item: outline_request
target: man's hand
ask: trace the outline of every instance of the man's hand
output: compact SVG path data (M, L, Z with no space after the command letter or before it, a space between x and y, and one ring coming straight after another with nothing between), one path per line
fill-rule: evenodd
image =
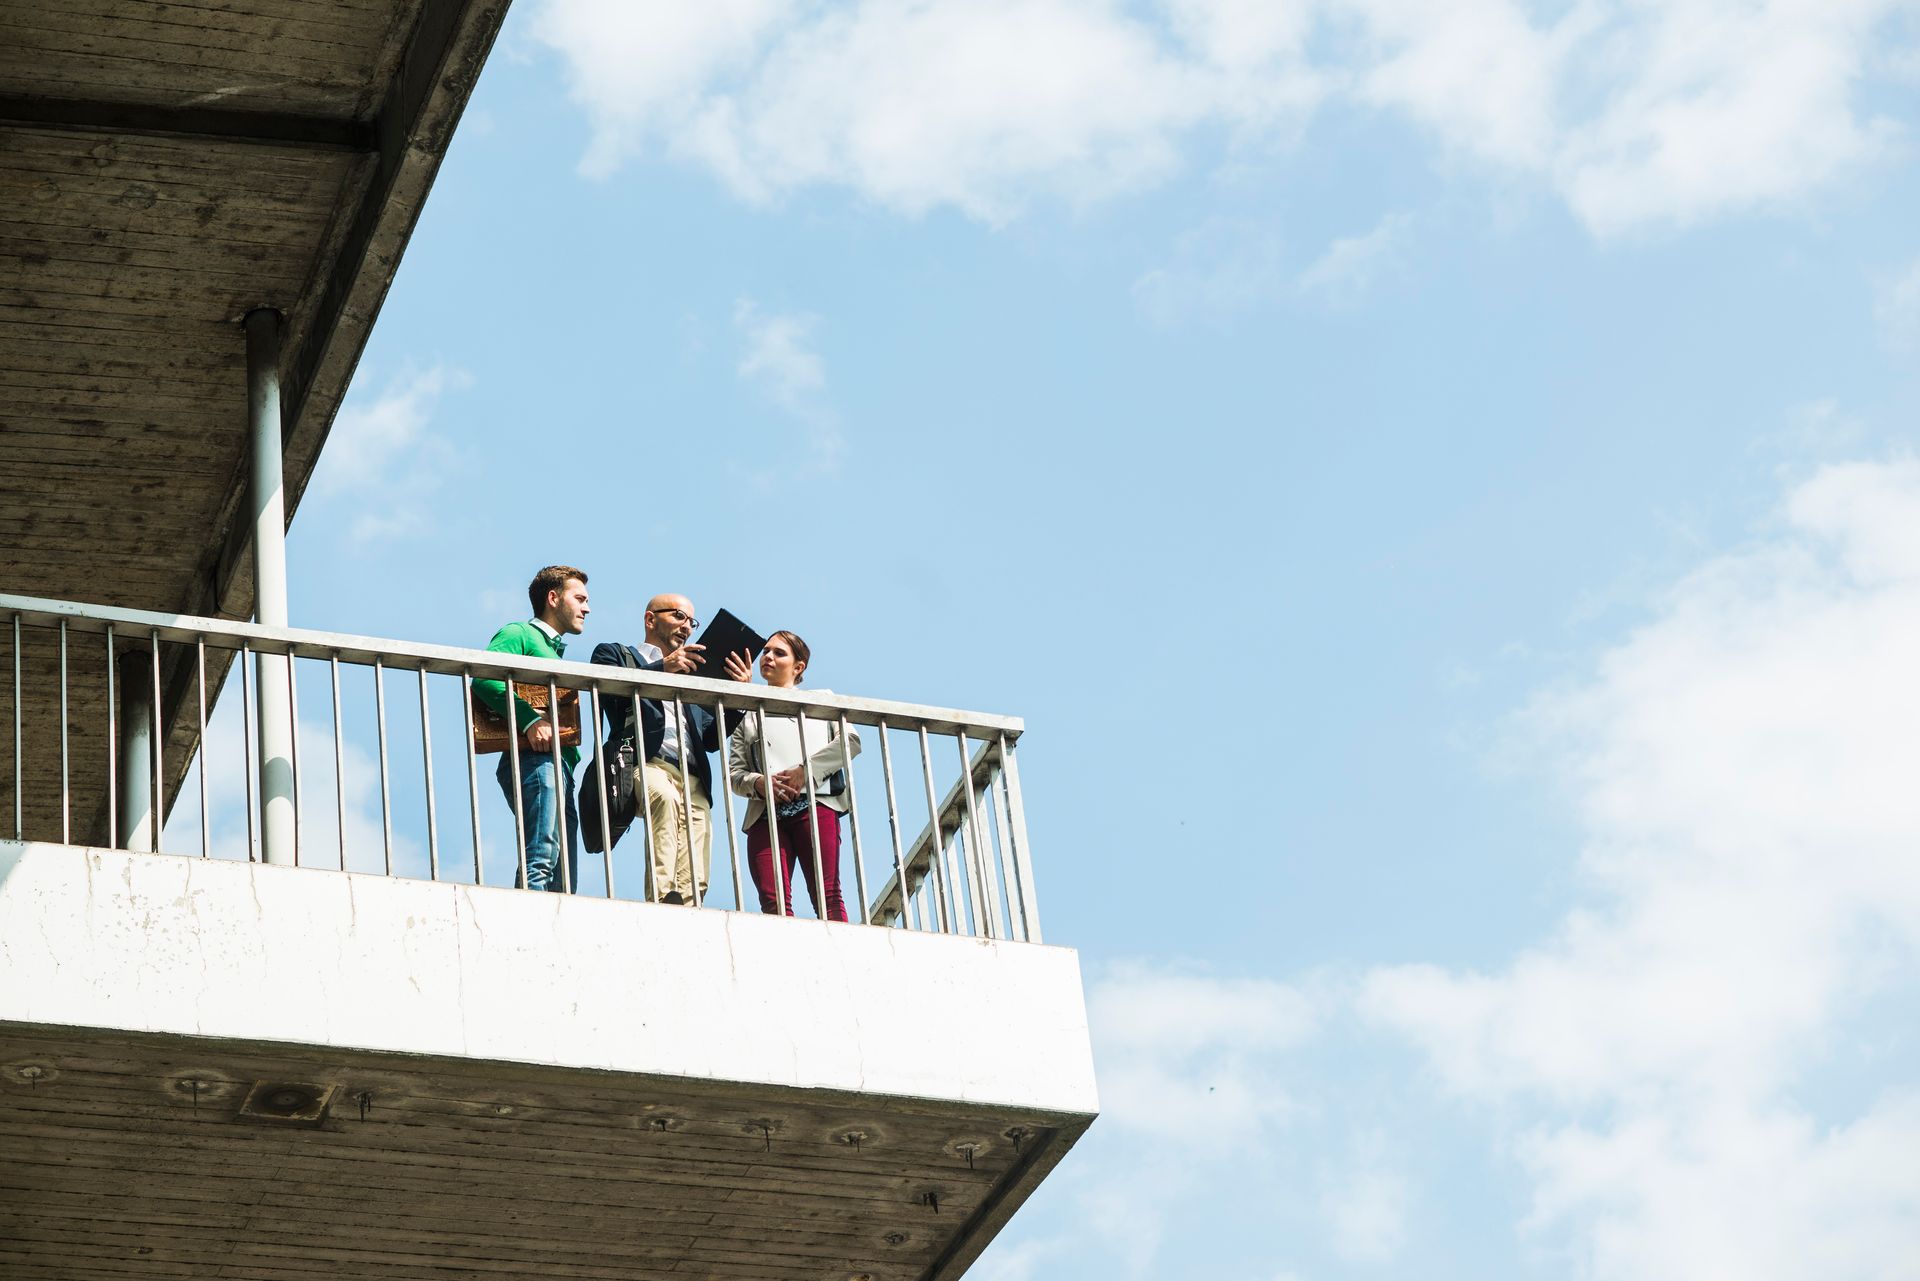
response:
M697 644L688 644L662 657L661 670L677 674L697 674L699 668L704 662L704 647Z
M729 679L740 682L750 682L752 677L751 655L746 650L726 654L724 661L725 672Z
M526 741L531 749L537 752L548 752L553 745L554 733L552 726L548 721L542 720L528 728L525 734Z

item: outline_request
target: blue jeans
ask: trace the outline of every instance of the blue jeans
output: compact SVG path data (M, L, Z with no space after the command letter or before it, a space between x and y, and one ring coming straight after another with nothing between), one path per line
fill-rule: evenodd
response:
M568 885L577 889L577 868L580 844L578 817L571 770L567 770L565 788L555 788L555 764L548 754L523 751L520 756L521 796L525 835L525 888L558 892ZM568 840L567 879L563 886L558 867L559 839L555 830L556 800L564 796L565 826ZM511 753L502 754L496 777L510 808L514 802ZM523 887L520 872L516 869L515 888Z

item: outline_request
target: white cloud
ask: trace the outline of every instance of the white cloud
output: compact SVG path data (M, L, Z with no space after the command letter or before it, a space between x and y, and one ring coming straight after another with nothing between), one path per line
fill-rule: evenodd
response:
M1365 51L1354 58L1355 92L1361 101L1400 110L1453 146L1515 167L1540 169L1550 162L1556 143L1555 103L1560 64L1584 6L1577 6L1558 28L1537 29L1526 8L1509 0L1458 0L1442 6L1414 0L1340 0L1327 8L1358 21Z
M1706 564L1670 589L1653 620L1603 657L1591 682L1539 699L1522 721L1528 740L1566 779L1589 835L1581 866L1593 895L1546 940L1493 973L1459 973L1428 965L1382 968L1365 982L1364 1012L1420 1044L1450 1091L1509 1106L1523 1120L1517 1154L1536 1182L1534 1225L1564 1234L1594 1281L1737 1276L1751 1280L1911 1276L1920 1241L1920 1097L1912 1082L1888 1076L1839 1100L1808 1093L1807 1075L1874 1032L1869 1001L1920 982L1920 694L1920 461L1826 467L1789 493L1777 535Z
M613 170L656 131L672 133L675 125L692 125L709 107L715 83L741 71L760 51L764 38L800 10L794 0L714 0L698 5L637 5L628 0L568 0L538 8L532 24L536 39L567 54L574 97L586 106L595 124L595 139L583 166L589 173L603 174Z
M1157 1258L1165 1231L1214 1179L1241 1179L1250 1161L1273 1149L1272 1137L1298 1114L1291 1084L1293 1057L1318 1033L1322 1001L1294 987L1266 980L1217 976L1191 967L1134 962L1112 966L1089 981L1088 1008L1102 1095L1102 1116L1082 1149L1100 1148L1101 1160L1079 1159L1067 1168L1063 1194L1073 1206L1068 1229L1058 1235L1002 1241L982 1257L982 1275L1017 1281L1044 1273L1044 1262L1058 1256L1109 1260L1112 1272L1126 1276L1167 1275Z
M533 23L538 39L565 57L571 91L593 125L584 168L601 175L655 149L710 169L743 198L762 202L810 185L839 185L907 214L947 205L992 224L1009 221L1037 199L1096 201L1165 181L1202 130L1263 144L1291 141L1324 102L1344 101L1397 114L1493 172L1529 178L1560 195L1596 235L1693 224L1734 211L1789 205L1887 152L1902 126L1863 107L1863 85L1900 78L1909 59L1883 45L1892 22L1913 0L1590 0L1548 7L1512 0L1152 0L863 0L845 4L728 0L697 6L634 5L621 0L546 0Z
M314 496L342 509L350 539L363 543L404 536L427 528L429 500L454 460L453 451L441 437L430 430L431 417L442 395L469 387L472 379L461 370L438 364L424 370L405 370L366 404L351 390L333 425L312 482Z
M1389 214L1368 233L1337 239L1300 276L1298 286L1302 292L1318 293L1336 302L1351 303L1370 288L1381 272L1391 264L1407 235L1412 220L1406 214Z
M1239 220L1213 219L1180 235L1170 262L1143 273L1132 285L1132 296L1140 314L1153 323L1168 328L1196 319L1224 319L1285 295L1289 284L1280 236L1266 224Z
M1384 1164L1377 1151L1369 1151L1322 1189L1319 1208L1330 1232L1332 1249L1338 1257L1353 1263L1381 1263L1396 1257L1404 1238L1409 1188L1405 1177ZM1378 1141L1370 1138L1364 1146L1378 1148Z
M1131 15L1114 0L874 0L848 5L743 4L688 8L670 18L609 0L550 0L535 23L541 37L567 58L572 92L595 127L585 167L600 174L654 145L709 167L745 199L761 200L816 183L846 184L886 206L912 213L947 204L988 222L1004 222L1042 193L1084 202L1150 185L1177 168L1179 133L1207 121L1255 124L1307 107L1319 94L1317 77L1304 71L1275 77L1273 68L1295 64L1309 6L1300 3L1215 5L1180 3L1160 8L1168 27ZM619 51L646 48L637 62Z
M1791 198L1883 153L1895 130L1890 121L1860 114L1851 97L1875 55L1876 33L1884 20L1907 5L1906 0L1777 0L1733 6L1714 0L1689 0L1657 7L1619 7L1590 44L1598 65L1620 76L1604 107L1572 132L1560 155L1561 184L1582 219L1604 233L1656 220L1690 224L1730 206L1765 205Z
M1905 351L1920 347L1920 257L1881 281L1876 291L1876 315L1883 341L1894 350Z
M804 430L804 456L800 469L808 475L829 472L837 467L845 445L835 416L825 397L827 380L824 360L812 344L820 318L812 314L768 312L749 299L736 302L733 322L742 347L736 367L737 375L794 418ZM754 472L755 483L765 486L788 467Z
M1570 1221L1580 1225L1586 1276L1651 1281L1733 1276L1748 1281L1783 1281L1911 1278L1920 1246L1920 1098L1906 1093L1873 1106L1850 1124L1826 1130L1790 1110L1707 1105L1694 1112L1641 1108L1609 1127L1574 1125L1539 1130L1523 1144L1522 1157L1541 1180L1534 1217L1543 1226Z
M1846 412L1839 401L1829 397L1790 407L1782 428L1763 437L1759 443L1785 456L1809 459L1830 459L1858 449L1866 435L1866 424L1859 418Z
M741 378L760 387L768 396L787 411L798 415L813 412L826 383L824 361L810 343L819 319L815 315L766 313L749 299L736 303L734 322L743 342L743 351L736 368Z
M1099 1065L1105 1124L1139 1132L1170 1145L1201 1152L1218 1152L1251 1143L1264 1128L1284 1121L1296 1106L1279 1079L1280 1056L1309 1038L1317 1021L1312 1001L1294 988L1267 980L1222 978L1132 964L1117 967L1091 990L1089 1008Z

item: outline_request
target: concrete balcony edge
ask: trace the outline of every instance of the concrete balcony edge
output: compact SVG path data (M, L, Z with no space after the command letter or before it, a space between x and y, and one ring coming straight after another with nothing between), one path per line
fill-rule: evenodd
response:
M1070 949L677 907L185 857L0 841L0 1023L71 1026L467 1059L1022 1109L1090 1121L1098 1109L1077 954Z

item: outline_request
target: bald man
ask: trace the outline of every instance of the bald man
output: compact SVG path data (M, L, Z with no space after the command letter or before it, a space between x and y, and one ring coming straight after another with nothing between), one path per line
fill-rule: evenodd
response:
M641 703L643 744L634 782L635 797L645 796L644 818L651 838L651 895L659 902L698 904L706 895L711 857L711 799L714 794L710 753L718 747L720 735L735 728L740 714L729 711L724 730L716 720L713 707L682 701L678 719L671 701L648 699ZM719 671L708 671L704 647L688 642L699 624L692 602L683 595L664 593L653 597L644 613L645 641L637 647L602 642L593 652L592 662L679 674L722 676L742 682L752 679L751 655L726 655ZM604 699L609 736L632 740L631 700Z

